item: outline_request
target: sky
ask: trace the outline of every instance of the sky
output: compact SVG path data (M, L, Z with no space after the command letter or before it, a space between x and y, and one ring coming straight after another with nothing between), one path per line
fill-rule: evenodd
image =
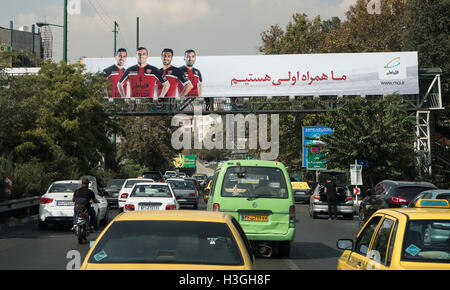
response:
M261 33L269 29L271 25L278 24L284 29L294 13L306 13L311 19L318 15L325 20L337 15L342 21L350 5L356 4L356 0L189 0L68 0L71 1L80 1L81 13L68 16L68 58L71 63L77 62L82 57L112 57L114 49L113 35L114 21L118 21L119 29L117 48L123 47L133 54L136 48L136 18L140 17L140 46L148 47L150 56L158 56L163 48L173 48L176 55L182 55L186 49L195 49L198 55L256 55L261 44ZM29 26L40 21L63 25L63 0L0 0L2 7L0 11L0 26L9 28L10 19L14 21L14 27ZM62 28L52 27L54 60L59 61L62 57Z

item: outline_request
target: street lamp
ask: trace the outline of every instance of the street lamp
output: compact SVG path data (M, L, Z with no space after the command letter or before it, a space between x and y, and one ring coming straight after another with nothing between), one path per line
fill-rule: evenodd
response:
M59 27L63 28L63 62L67 63L67 26L68 28L67 21L67 0L64 0L64 25L60 25L47 23L43 22L38 22L35 24L39 27L48 26L52 26Z
M43 22L36 22L36 25L40 28L42 28L44 26L51 26L63 28L65 27L62 25L54 24ZM65 40L63 44L63 61L67 63L67 40L65 37Z

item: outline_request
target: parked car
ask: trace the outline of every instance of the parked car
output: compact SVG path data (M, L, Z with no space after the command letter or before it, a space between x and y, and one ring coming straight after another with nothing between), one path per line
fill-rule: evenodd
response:
M295 203L288 173L285 167L282 163L274 161L250 160L231 160L225 162L220 168L216 169L207 205L207 211L222 211L230 214L239 222L248 238L254 247L262 245L277 249L279 256L289 257L292 242L295 236Z
M324 170L319 173L318 177L318 181L312 195L310 196L309 211L310 216L314 219L318 217L319 214L324 214L328 215L328 209L327 196L324 191L324 187L326 184L328 177L336 183L338 189L337 198L337 215L342 215L345 219L352 220L354 216L353 207L354 202L352 193L347 186L348 178L348 174L346 171L332 170Z
M416 204L416 208L402 208L380 209L371 216L357 235L356 240L350 239L342 239L337 241L337 247L344 251L338 261L337 270L450 270L450 245L449 241L450 231L450 207L448 200L429 200L419 199Z
M108 203L109 208L110 207L117 207L118 209L118 197L121 187L122 189L123 183L127 180L125 179L113 179L109 181L108 181L106 186L105 191L107 194L106 198Z
M368 220L373 213L380 209L407 207L410 201L414 199L419 194L424 191L437 188L434 184L426 182L395 181L389 180L383 180L376 185L373 189L370 189L365 192L365 196L361 202L359 209L360 227Z
M434 190L427 190L417 195L414 199L410 201L408 207L415 207L416 205L417 200L422 199L444 199L449 201L450 203L450 190L440 189L436 189Z
M248 240L238 222L231 216L227 214L201 211L151 211L127 212L117 216L99 236L87 254L80 270L219 270L256 270L256 261Z
M193 182L178 178L173 178L166 181L171 187L174 192L180 206L187 206L185 205L193 206L194 210L198 208L198 193L195 186Z
M38 222L38 226L40 230L46 229L49 224L62 224L73 225L74 208L74 202L71 200L76 189L81 188L81 180L64 180L62 181L56 181L51 184L45 194L40 199ZM108 208L106 199L99 194L96 183L94 179L90 179L89 189L95 192L96 199L101 203L93 203L92 206L96 214L97 229L102 221L105 225L108 221Z
M127 199L133 187L136 183L151 182L156 182L152 179L140 178L128 178L124 183L120 191L119 190L118 200L119 212L122 212Z
M170 186L166 183L136 183L133 187L129 196L126 201L124 208L124 211L158 210L175 210L179 209L179 205L176 199L175 195Z

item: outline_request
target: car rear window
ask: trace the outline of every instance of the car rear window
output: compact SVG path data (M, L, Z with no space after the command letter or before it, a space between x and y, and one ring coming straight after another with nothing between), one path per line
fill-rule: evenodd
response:
M224 178L221 192L221 196L226 197L248 197L271 198L276 198L287 199L289 195L284 174L280 168L267 167L233 166L235 167L229 167L226 172Z
M154 180L150 179L139 179L137 180L127 180L125 186L125 188L132 188L135 184L139 183L148 182L154 182Z
M81 187L81 183L57 183L59 184L54 184L50 187L49 192L49 193L62 192L72 193L76 191L77 189Z
M166 182L172 185L172 189L182 189L186 190L191 189L195 189L195 186L193 182L187 181L170 181L170 180Z
M113 223L95 247L89 259L89 263L101 264L124 263L198 264L239 266L243 264L243 259L236 242L227 224L216 222L178 221L118 221Z
M441 194L437 195L436 199L444 199L449 201L450 203L450 193L443 193L445 194Z
M161 185L155 184L151 185L141 184L143 185L137 184L134 188L130 195L130 197L161 197L165 198L172 197L172 193L171 193L168 185Z
M415 220L409 222L406 228L402 252L402 260L406 261L421 262L450 263L450 220Z
M431 189L427 187L398 187L394 190L393 195L398 197L403 198L410 200L414 199L417 195L424 191Z
M119 189L124 185L122 184L126 181L124 180L110 180L107 184L107 188L119 188Z

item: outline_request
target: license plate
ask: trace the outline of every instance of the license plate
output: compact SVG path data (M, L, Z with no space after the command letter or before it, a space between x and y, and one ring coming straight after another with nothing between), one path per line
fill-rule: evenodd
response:
M241 218L242 221L250 221L267 222L268 220L268 216L256 215L242 215Z
M159 207L155 206L140 206L139 209L142 210L159 210Z
M74 206L74 202L70 201L57 201L56 204L58 206Z

